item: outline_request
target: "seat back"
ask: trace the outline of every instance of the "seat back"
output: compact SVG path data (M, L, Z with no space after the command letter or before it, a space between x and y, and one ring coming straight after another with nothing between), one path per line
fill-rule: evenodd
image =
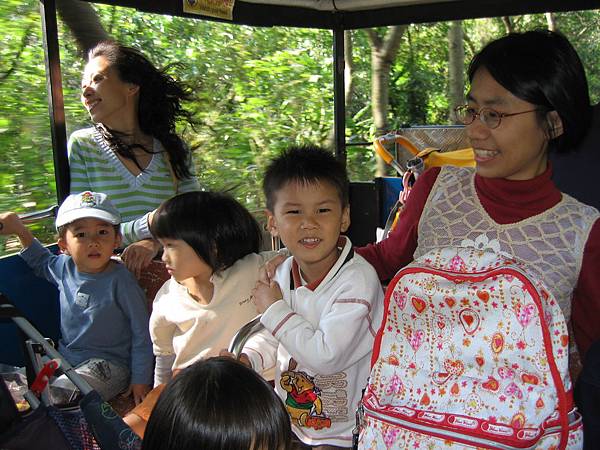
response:
M600 210L600 190L597 179L600 172L600 104L593 106L593 113L591 125L587 135L575 151L567 154L561 155L551 153L550 158L553 165L553 179L560 190L583 202Z
M60 333L60 317L58 301L58 291L55 286L43 279L36 276L20 256L14 255L0 258L0 291L6 295L41 334L52 339L57 343ZM2 319L0 323L0 363L16 366L24 366L24 359L21 347L21 340L16 325L7 319ZM54 252L58 251L57 245L53 245L48 248Z

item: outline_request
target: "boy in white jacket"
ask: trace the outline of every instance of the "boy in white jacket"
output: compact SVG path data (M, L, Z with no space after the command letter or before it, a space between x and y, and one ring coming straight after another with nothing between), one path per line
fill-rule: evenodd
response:
M374 338L382 319L383 293L375 271L362 257L354 253L349 238L340 235L349 227L348 180L345 169L329 152L319 148L290 148L271 163L266 172L263 185L267 203L268 226L272 235L279 236L292 256L280 265L270 283L258 282L252 297L266 330L250 339L243 348L254 370L261 371L276 365L275 388L290 415L294 432L300 441L299 448L350 448L352 444L352 429L355 424L355 411L367 381Z

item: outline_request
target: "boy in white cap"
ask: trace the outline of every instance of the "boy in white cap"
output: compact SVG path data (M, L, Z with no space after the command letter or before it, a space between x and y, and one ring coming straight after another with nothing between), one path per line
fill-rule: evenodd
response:
M63 254L54 255L40 243L13 212L0 214L0 235L17 235L23 248L20 255L36 274L57 286L59 291L61 322L61 337L59 343L59 351L104 399L108 400L130 387L137 405L150 389L153 372L153 352L148 327L149 315L146 306L145 296L134 277L123 265L111 260L112 253L121 244L121 235L119 231L120 215L104 193L86 192L69 195L58 210L56 226L59 235L58 245ZM51 384L66 388L75 388L66 377L61 376Z

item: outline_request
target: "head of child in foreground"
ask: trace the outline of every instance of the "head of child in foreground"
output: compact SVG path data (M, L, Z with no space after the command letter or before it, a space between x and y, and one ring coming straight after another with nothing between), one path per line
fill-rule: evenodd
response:
M228 450L286 450L290 448L291 430L289 417L281 401L271 386L253 370L230 358L224 357L216 357L200 361L185 369L169 383L161 395L149 419L143 442L143 450Z
M119 229L121 218L118 211L105 194L87 191L81 193L69 195L61 205L57 213L56 226L59 235L58 246L64 254L71 256L78 270L85 273L101 273L107 268L114 251L121 243L121 235Z
M335 158L333 154L320 147L291 147L271 162L266 170L263 182L263 188L267 204L267 225L272 235L279 237L294 257L307 281L322 277L333 265L339 256L338 243L340 234L346 231L350 224L349 197L349 182L344 165Z
M226 193L195 191L179 194L165 201L157 210L152 221L151 228L152 234L163 246L163 259L171 276L178 281L199 277L207 279L213 274L229 268L238 260L251 253L257 253L260 248L262 236L260 226L246 208Z
M591 111L587 82L583 66L574 48L564 36L559 33L546 30L537 30L523 33L512 33L489 43L471 61L468 72L470 90L467 96L467 105L458 110L460 119L466 126L466 132L474 151L477 171L482 177L524 180L534 178L547 170L547 155L550 150L562 153L574 150L586 133L590 123Z

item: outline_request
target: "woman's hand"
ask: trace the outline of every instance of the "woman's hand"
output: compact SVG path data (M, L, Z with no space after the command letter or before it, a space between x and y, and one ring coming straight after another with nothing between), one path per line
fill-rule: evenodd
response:
M160 248L160 244L158 242L151 239L146 239L130 244L123 252L121 257L127 268L138 278L140 277L142 270L146 268L157 254Z

